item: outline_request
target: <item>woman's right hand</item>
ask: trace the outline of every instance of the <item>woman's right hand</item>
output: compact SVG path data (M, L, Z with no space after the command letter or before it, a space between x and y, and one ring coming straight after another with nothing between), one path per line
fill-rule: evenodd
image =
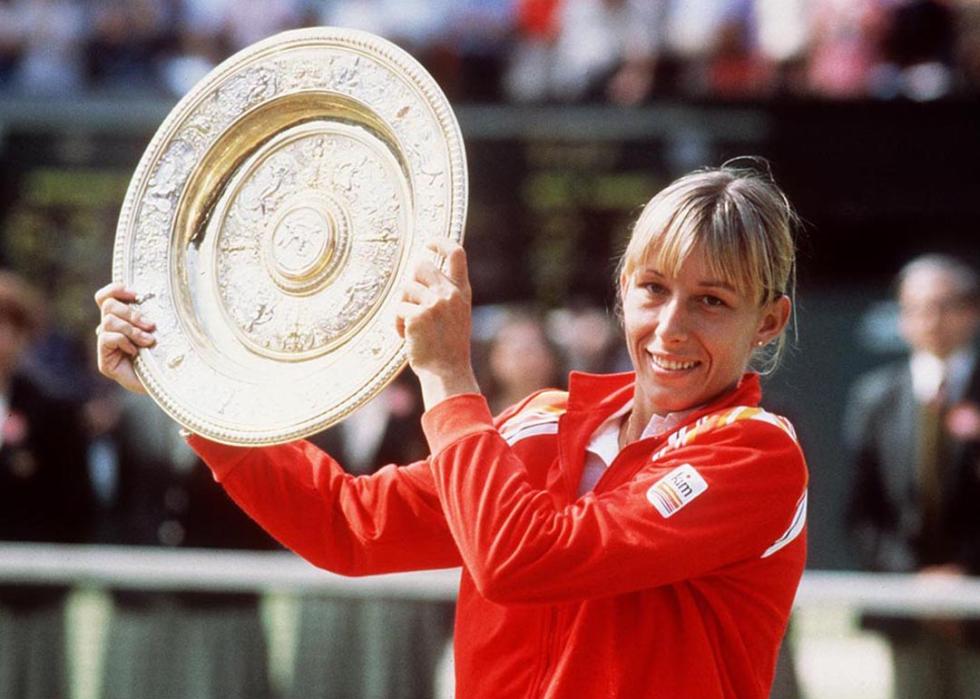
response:
M141 318L137 305L137 294L119 283L111 283L98 290L95 295L95 300L100 309L101 319L96 329L97 341L97 360L99 372L129 390L138 393L146 393L145 389L134 371L133 361L140 348L147 348L156 344L152 333L156 324Z

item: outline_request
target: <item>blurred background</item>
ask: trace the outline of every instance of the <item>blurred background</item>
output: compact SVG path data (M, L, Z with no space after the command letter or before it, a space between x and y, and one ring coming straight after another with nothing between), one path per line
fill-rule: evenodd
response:
M647 199L677 175L748 153L764 157L803 218L795 348L767 386L767 404L795 421L811 466L809 567L816 571L847 571L856 567L842 513L852 478L842 452L843 409L849 386L862 371L902 354L891 282L902 263L923 252L947 252L980 264L980 129L980 0L0 0L0 265L27 278L45 297L47 323L24 355L25 371L77 412L89 498L73 534L81 543L266 548L274 545L251 532L225 538L190 534L215 526L210 505L196 505L189 458L171 443L151 445L136 434L154 423L97 377L93 362L94 290L109 281L115 221L131 175L153 133L179 98L213 67L239 49L281 30L314 25L354 26L385 36L411 52L437 79L457 112L466 144L471 189L466 236L474 291L482 384L500 405L527 391L506 382L561 383L566 369L614 370L626 366L616 347L612 272L632 222ZM890 697L890 655L881 640L858 629L855 607L801 609L790 634L799 685L782 696ZM301 601L286 595L236 601L260 611L289 649L267 647L273 695L294 693ZM71 647L70 695L98 697L108 683L99 679L113 632L97 631ZM156 604L69 585L69 614L101 624L117 610ZM410 380L381 396L387 413L410 418L419 407ZM446 637L445 608L437 606L426 622ZM362 689L364 696L395 696L390 690ZM490 340L511 339L510 357ZM2 539L61 539L0 533ZM531 355L541 359L534 367L516 365ZM249 525L221 525L226 534ZM368 622L347 619L345 629Z

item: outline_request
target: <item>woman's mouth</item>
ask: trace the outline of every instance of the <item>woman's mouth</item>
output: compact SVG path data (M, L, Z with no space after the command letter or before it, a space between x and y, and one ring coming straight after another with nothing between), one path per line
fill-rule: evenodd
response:
M651 354L651 363L657 368L666 371L686 371L694 368L701 363L695 360L688 360L684 361Z

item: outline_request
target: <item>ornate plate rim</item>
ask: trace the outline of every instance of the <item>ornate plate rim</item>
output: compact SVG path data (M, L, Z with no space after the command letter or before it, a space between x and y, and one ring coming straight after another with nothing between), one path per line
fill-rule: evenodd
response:
M137 195L146 188L152 170L197 103L243 65L273 50L282 52L311 44L360 50L383 61L398 71L401 77L414 87L431 109L440 128L448 152L449 212L445 230L432 233L462 242L467 208L468 184L465 150L461 130L447 98L433 78L414 57L390 41L365 31L335 27L313 27L282 32L249 46L228 58L213 69L176 103L149 141L129 183L117 223L112 266L112 281L130 285L132 274L127 258L135 238L134 224L139 202ZM238 446L257 446L283 443L302 438L326 428L353 412L384 389L406 365L404 349L401 343L391 360L378 372L376 380L360 388L344 403L350 408L334 419L317 421L283 430L279 429L242 431L218 426L197 417L181 405L154 372L142 351L134 363L137 375L149 394L168 415L187 429L216 442ZM175 233L171 224L168 234L172 242Z

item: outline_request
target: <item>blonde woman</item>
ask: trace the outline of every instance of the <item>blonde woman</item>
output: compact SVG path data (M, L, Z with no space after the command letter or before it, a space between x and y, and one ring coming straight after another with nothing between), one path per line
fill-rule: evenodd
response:
M611 375L571 374L569 391L535 393L493 417L474 377L470 361L470 290L464 249L450 242L432 243L446 262L445 273L428 261L419 264L405 290L398 324L428 409L422 419L431 452L426 460L354 480L330 457L304 442L265 448L235 448L192 436L188 439L233 498L290 548L320 566L349 576L462 565L455 634L456 695L468 699L629 697L763 699L769 692L776 656L804 564L807 470L790 423L759 408L760 386L754 364L772 366L780 351L791 312L794 274L793 211L775 183L756 172L726 167L693 173L674 182L649 202L636 224L618 276L625 340L635 371ZM103 311L98 353L103 373L139 391L129 359L153 341L152 324L131 314L132 291L109 285L95 295Z

